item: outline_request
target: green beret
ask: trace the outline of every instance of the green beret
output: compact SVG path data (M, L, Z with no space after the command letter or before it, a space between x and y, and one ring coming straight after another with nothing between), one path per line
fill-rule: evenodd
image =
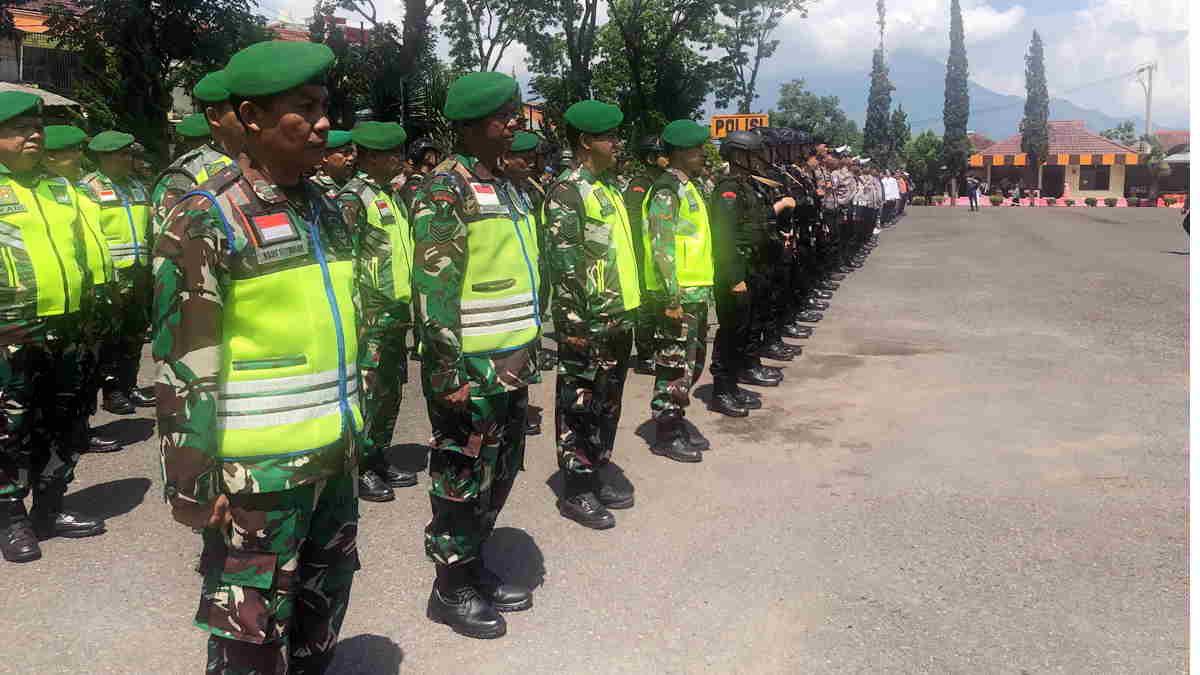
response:
M253 97L273 95L305 84L328 69L335 57L331 49L323 44L304 41L277 41L260 42L249 46L233 55L224 70L226 85L231 95L242 97Z
M0 92L0 123L2 123L36 109L39 114L42 98L37 95L25 92L15 91Z
M181 137L190 138L197 138L208 137L210 134L210 129L206 116L200 113L195 113L184 118L176 127L176 131Z
M624 120L623 114L618 106L601 102L596 100L585 100L574 104L566 110L564 117L570 126L580 131L592 134L600 134L611 130L619 126Z
M43 133L44 137L44 149L50 151L66 149L79 145L86 139L86 133L80 128L70 125L49 125L44 127Z
M526 131L520 131L515 134L511 147L511 152L525 152L533 150L539 145L541 139L537 134Z
M396 149L404 143L407 137L404 129L400 124L393 122L381 122L369 121L358 124L351 132L353 140L357 145L373 150L386 151Z
M459 78L452 83L448 91L443 112L446 118L453 121L480 119L489 116L514 98L518 91L518 82L510 76L497 72L473 72Z
M192 89L193 97L203 102L210 103L219 103L227 101L231 95L227 85L226 74L224 70L218 70L204 76Z
M677 148L685 149L700 146L709 139L709 133L707 129L694 121L686 118L669 123L664 129L661 135L663 142Z
M93 138L89 144L88 149L94 152L105 153L118 151L131 145L135 142L135 138L132 134L110 130L99 133Z
M352 135L350 131L340 130L330 130L327 135L326 149L334 149L342 147L350 143L352 139Z

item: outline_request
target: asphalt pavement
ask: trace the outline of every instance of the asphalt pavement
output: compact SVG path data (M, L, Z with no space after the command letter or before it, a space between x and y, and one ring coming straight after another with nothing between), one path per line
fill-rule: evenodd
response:
M361 504L361 560L334 674L452 673L1175 673L1188 667L1188 254L1176 209L991 208L981 211L913 206L861 269L846 280L781 388L764 390L766 407L741 420L717 417L695 401L689 417L714 443L702 464L684 465L651 455L647 447L649 376L630 374L615 460L638 491L635 509L616 512L617 528L597 533L562 519L555 510L552 375L530 392L533 404L545 407L545 434L530 439L525 468L488 547L489 564L536 589L533 609L508 616L509 635L493 642L464 639L423 616L433 571L422 551L422 529L428 519L427 475L389 504ZM96 424L132 443L123 453L83 456L68 506L108 517L108 533L95 539L46 541L41 562L0 566L1 673L184 674L203 672L205 635L189 624L197 606L199 578L192 570L199 538L172 520L164 503L151 413L127 417L98 416ZM390 452L402 464L424 467L429 428L415 371ZM707 374L698 386L700 400L711 390ZM148 384L154 369L147 358L142 378Z

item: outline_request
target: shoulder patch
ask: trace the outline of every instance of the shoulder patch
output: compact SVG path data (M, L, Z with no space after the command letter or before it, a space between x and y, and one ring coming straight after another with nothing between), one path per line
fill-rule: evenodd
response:
M734 192L728 191L724 191L721 196L725 198L736 198L737 194Z
M645 193L646 189L640 185L636 185L631 188L633 191Z

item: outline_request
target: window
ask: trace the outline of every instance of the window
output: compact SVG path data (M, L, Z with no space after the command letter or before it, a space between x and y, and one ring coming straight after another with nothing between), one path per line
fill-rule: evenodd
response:
M1084 191L1108 190L1110 183L1110 166L1082 166L1079 168L1080 174L1079 190Z

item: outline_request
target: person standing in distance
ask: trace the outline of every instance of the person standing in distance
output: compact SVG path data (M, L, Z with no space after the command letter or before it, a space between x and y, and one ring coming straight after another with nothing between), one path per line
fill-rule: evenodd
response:
M165 491L175 521L205 532L201 566L204 579L194 623L208 633L208 673L322 674L331 660L348 606L354 573L358 569L356 467L363 423L358 397L357 316L371 308L360 306L358 289L372 279L356 277L354 234L334 202L303 176L322 158L329 126L325 74L335 58L330 48L313 42L259 42L233 55L226 68L229 89L247 136L237 164L224 169L184 197L171 213L155 254L155 300L160 320L152 352L159 365L158 412Z
M434 438L429 463L432 518L425 530L425 554L435 564L436 578L428 601L427 616L465 636L494 639L506 633L506 622L498 612L523 610L533 606L530 589L504 582L483 563L483 548L523 466L528 385L538 381L538 349L541 330L538 297L538 254L534 215L525 211L512 182L498 172L500 157L510 149L519 118L517 81L501 72L477 72L460 77L449 88L444 113L454 124L461 148L438 166L414 196L414 308L422 342L422 381Z

